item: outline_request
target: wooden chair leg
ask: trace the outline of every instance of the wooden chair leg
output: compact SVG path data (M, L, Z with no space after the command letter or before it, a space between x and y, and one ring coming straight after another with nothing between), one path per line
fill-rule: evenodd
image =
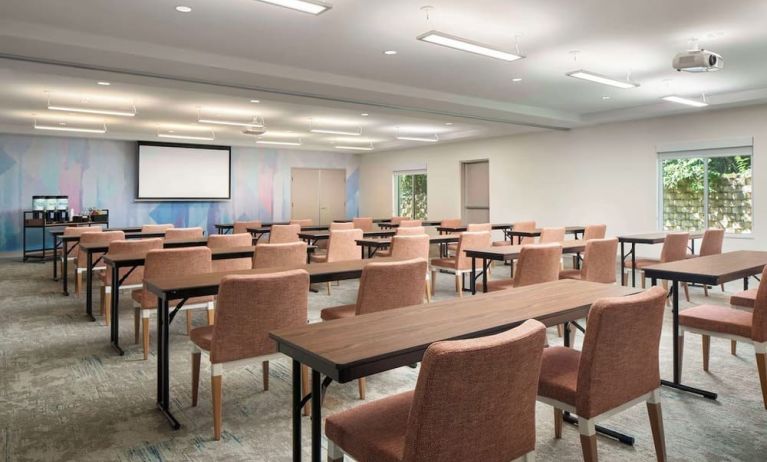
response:
M558 337L563 337L563 328L562 324L559 324L556 326L557 332Z
M763 403L766 410L767 408L767 354L763 353L756 353L756 360L757 366L763 398Z
M689 292L688 285L687 283L683 283L683 287L686 301L689 302L690 302Z
M104 302L106 297L105 294L105 286L101 286L99 292L100 296L99 305L101 315L104 316L105 314L105 307Z
M658 462L666 462L666 455L665 434L664 430L661 405L658 400L652 400L647 402L647 406L656 453L656 458Z
M142 325L143 347L143 354L144 360L148 360L149 350L150 346L149 345L150 338L149 333L149 317L144 317L142 312Z
M214 429L214 438L217 442L221 439L222 425L222 376L211 376L211 383L213 407Z
M706 335L702 335L702 342L703 364L703 371L709 371L710 344L710 336Z
M141 311L139 307L134 307L134 344L138 344L140 340L141 320Z
M427 303L431 303L431 294L432 290L431 287L430 280L426 279L425 290L425 296Z
M330 296L331 294L331 282L327 282L327 295Z
M737 355L737 341L733 340L731 340L731 355Z
M268 391L269 387L269 361L263 361L262 364L262 379L263 387L264 391Z
M722 292L725 292L725 286L726 285L722 284L720 286Z
M563 419L563 410L556 408L554 408L554 421L555 439L561 439L562 435Z
M455 279L456 290L458 293L458 297L463 297L463 279L461 274L456 272L455 276L456 280Z
M108 327L111 322L111 292L109 293L106 292L106 288L102 287L102 298L103 314L105 318L105 322Z
M192 318L192 311L190 310L186 310L186 335L189 336L193 327Z
M666 300L666 306L669 306L671 302L671 297L668 296L669 290L668 285L668 281L662 279L661 284L665 291L667 295ZM643 283L642 288L644 288L644 277L642 280Z
M213 325L215 321L215 310L211 307L210 306L207 310L207 320L208 326Z
M436 284L436 279L438 271L434 270L431 273L431 278L430 282L431 290L431 296L435 296Z
M359 399L361 400L365 400L366 398L366 380L363 376L363 378L358 379L358 385Z
M644 271L640 271L639 276L640 276L641 288L646 288L646 280Z
M199 379L201 356L201 352L197 351L198 352L192 352L192 405L193 407L197 406L198 400L199 383Z
M328 439L328 449L327 462L344 462L344 453L340 449L333 441Z
M306 396L310 392L311 388L309 369L307 366L302 365L301 369L302 379L302 396ZM311 416L311 399L305 405L302 413L306 416Z
M708 297L709 296L708 291L708 286L704 284L703 286L704 292L704 296ZM689 302L689 299L688 300Z
M584 462L598 462L597 449L597 439L596 434L590 435L589 436L581 434L580 437Z
M83 273L79 272L76 268L75 271L75 295L80 296L82 292L83 278Z
M684 331L683 331L679 333L678 342L678 351L679 359L678 357L680 376L680 381L683 371L684 346Z

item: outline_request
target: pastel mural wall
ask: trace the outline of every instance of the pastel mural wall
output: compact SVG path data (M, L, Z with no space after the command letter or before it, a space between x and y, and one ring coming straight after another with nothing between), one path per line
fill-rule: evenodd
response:
M220 202L135 202L136 162L136 142L90 139L0 134L0 253L19 252L22 244L21 210L32 208L32 195L69 195L70 207L78 211L93 207L109 209L111 226L132 226L147 223L173 223L177 226L200 226L214 233L213 224L239 219L286 220L290 218L290 172L293 167L316 168L344 168L347 175L346 208L347 218L358 215L359 191L359 156L353 154L236 147L232 147L232 200ZM39 237L28 235L35 242Z

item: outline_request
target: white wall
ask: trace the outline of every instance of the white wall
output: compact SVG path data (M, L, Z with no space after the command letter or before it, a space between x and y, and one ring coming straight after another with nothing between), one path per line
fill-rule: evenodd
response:
M729 250L740 248L767 248L767 228L758 206L767 203L767 188L761 188L767 178L767 168L761 163L767 154L765 127L767 105L748 107L596 126L561 132L551 131L484 140L433 146L401 151L363 155L360 167L360 213L367 216L390 216L392 212L392 172L425 165L428 172L428 216L434 219L460 216L460 161L486 159L490 160L490 217L493 222L509 222L533 218L541 226L556 226L607 223L609 235L655 231L657 227L657 145L748 137L754 137L753 181L754 201L754 232L752 238L728 238L725 247ZM642 253L654 254L658 249L643 249Z

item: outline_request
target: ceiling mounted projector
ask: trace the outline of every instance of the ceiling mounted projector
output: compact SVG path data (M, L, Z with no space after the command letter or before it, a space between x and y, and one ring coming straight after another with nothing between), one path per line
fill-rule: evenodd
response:
M677 71L696 72L708 72L717 71L723 68L724 61L721 55L705 49L694 49L678 53L673 60L672 65Z

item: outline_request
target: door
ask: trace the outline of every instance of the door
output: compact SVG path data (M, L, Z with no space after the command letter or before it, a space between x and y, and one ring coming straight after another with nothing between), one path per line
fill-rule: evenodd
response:
M346 169L323 169L293 168L291 174L292 178L291 189L291 219L312 219L315 224L327 225L334 220L346 217Z
M321 169L319 175L319 224L329 224L335 219L346 218L346 173L345 169Z
M462 162L462 220L466 223L487 223L490 221L489 212L489 162L485 160L486 161Z

